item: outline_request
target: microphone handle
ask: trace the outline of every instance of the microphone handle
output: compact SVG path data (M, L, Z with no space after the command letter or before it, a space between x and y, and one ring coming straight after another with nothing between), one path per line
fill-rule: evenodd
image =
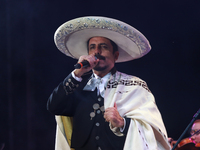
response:
M83 67L87 67L90 66L89 62L87 60L83 60L83 61L74 65L75 70L76 69L79 69Z
M83 61L74 65L75 70L76 69L79 69L83 67L87 67L91 65L90 64L87 60L83 60ZM97 58L96 54L95 56L94 56L96 60Z

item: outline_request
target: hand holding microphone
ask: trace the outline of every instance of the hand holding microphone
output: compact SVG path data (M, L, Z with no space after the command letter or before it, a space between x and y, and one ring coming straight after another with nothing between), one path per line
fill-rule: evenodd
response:
M80 77L85 73L89 71L97 65L98 61L98 59L103 60L105 60L105 57L104 57L99 54L90 54L92 55L82 56L79 58L79 62L78 63L74 65L75 69L74 73L76 77Z
M74 65L75 70L76 69L79 69L85 67L89 67L90 65L90 63L86 60L84 60ZM98 53L94 55L95 60L100 59L105 60L105 57L102 56Z

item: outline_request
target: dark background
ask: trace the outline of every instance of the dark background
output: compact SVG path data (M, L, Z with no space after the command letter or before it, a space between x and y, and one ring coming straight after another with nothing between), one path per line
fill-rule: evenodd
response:
M5 150L54 150L55 126L55 117L46 110L46 102L53 89L71 72L76 61L62 54L56 47L53 39L54 33L59 26L67 21L78 17L87 16L104 16L114 18L125 22L131 25L143 33L150 42L152 49L149 54L139 59L125 63L116 64L119 71L137 76L146 81L150 89L154 95L159 109L161 113L169 136L178 139L191 120L199 108L200 104L199 96L200 72L200 61L199 56L200 52L200 0L170 0L166 1L158 0L132 0L128 1L104 0L99 1L89 0L73 0L69 1L59 0L52 1L46 0L1 0L0 9L0 65L1 69L0 78L1 87L0 92L0 143L5 143Z

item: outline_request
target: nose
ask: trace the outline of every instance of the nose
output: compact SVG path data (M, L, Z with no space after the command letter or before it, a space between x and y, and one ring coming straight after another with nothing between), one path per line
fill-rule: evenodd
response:
M97 54L97 53L101 54L101 52L102 52L100 47L98 45L95 49L95 53Z
M195 139L195 135L194 135L190 137L192 140L193 142Z

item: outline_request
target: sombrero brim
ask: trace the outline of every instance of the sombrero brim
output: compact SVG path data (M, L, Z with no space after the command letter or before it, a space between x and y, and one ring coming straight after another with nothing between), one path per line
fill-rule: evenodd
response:
M68 56L73 57L71 58L79 59L80 56L88 54L87 45L87 41L92 37L98 36L105 37L112 40L117 44L119 52L119 59L115 62L123 62L128 61L139 58L145 55L150 51L151 47L148 41L145 36L136 29L129 25L125 23L118 20L104 17L82 17L75 19L71 20L61 25L56 31L54 36L54 40L57 47L60 51Z

